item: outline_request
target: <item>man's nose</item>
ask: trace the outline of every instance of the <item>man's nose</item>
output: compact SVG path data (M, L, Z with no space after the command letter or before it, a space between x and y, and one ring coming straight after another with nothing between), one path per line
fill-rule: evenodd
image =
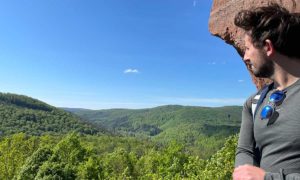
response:
M246 52L245 54L244 52L243 60L246 61L244 62L249 61L249 59Z

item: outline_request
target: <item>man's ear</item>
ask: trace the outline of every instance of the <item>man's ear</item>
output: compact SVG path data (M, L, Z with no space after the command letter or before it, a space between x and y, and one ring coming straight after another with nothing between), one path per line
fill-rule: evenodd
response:
M270 56L274 55L275 51L273 44L271 41L272 40L266 39L265 42L264 49L266 53L266 55L270 57Z

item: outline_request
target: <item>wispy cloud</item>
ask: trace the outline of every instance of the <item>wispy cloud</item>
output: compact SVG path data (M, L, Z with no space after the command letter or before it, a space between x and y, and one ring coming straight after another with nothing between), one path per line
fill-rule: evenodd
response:
M242 105L244 102L246 98L205 98L187 97L162 97L158 100L163 104L174 104L185 105L204 106L209 106L214 107L218 106L237 105Z
M214 62L210 62L207 64L212 65L216 65L218 63Z
M210 61L206 64L211 65L227 65L227 62L225 61L219 62L221 61L217 60L215 61Z
M197 3L197 1L195 0L193 2L193 7L196 7Z
M125 75L126 74L131 73L135 74L139 73L139 70L137 69L128 69L124 70Z
M222 66L227 65L227 61L223 61L218 59L213 60L215 59L213 59L206 62L208 63L206 64L211 65L216 65L220 66L221 65Z
M86 100L88 101L72 101L74 102L59 101L53 102L52 105L54 105L57 107L79 108L89 109L93 110L108 109L114 109L118 108L127 109L136 109L151 108L163 105L166 105L164 104L160 104L150 103L144 102L146 103L140 102L116 102L112 101L102 102L101 103L90 100Z
M54 100L52 99L47 101L48 103L57 107L82 108L96 110L101 109L111 109L118 108L135 109L152 108L154 107L173 104L174 105L194 106L213 107L217 107L233 105L242 105L246 100L242 98L223 99L225 98L171 98L164 98L155 100L152 99L146 102L142 101L132 102L124 101L102 101L102 102L90 100L74 100L70 101L58 100Z
M243 83L245 81L243 80L238 80L239 83Z
M96 109L108 109L119 108L134 109L151 108L164 105L177 104L175 105L197 106L212 107L216 107L234 105L242 105L245 101L246 98L195 98L173 97L154 97L145 101L116 101L113 100L109 101L104 101L90 100L92 99L86 100L70 99L66 100L58 99L43 99L48 103L57 107L81 108L98 110Z
M182 102L199 103L206 103L223 104L239 104L243 102L244 102L245 99L241 98L178 98L176 99Z

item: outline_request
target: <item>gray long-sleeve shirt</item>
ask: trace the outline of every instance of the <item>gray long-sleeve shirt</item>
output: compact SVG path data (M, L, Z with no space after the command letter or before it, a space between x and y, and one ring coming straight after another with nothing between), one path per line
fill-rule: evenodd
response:
M266 171L267 173L265 178L270 179L277 179L281 177L280 172L284 169L293 169L298 168L300 171L300 79L292 85L286 88L286 96L281 105L277 106L275 115L269 119L261 120L260 115L262 109L268 102L270 96L276 89L271 89L268 93L263 102L258 109L254 121L253 121L251 108L252 102L254 96L252 96L245 102L242 115L242 121L238 145L236 155L235 165L236 167L241 165L248 164L260 167ZM294 172L299 174L300 172Z

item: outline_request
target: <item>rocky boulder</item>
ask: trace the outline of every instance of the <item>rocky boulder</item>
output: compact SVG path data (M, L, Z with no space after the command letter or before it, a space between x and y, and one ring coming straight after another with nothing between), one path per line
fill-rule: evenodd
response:
M234 25L234 17L237 12L243 9L248 9L252 7L256 7L265 5L271 2L275 2L282 5L292 12L300 13L300 0L214 0L213 3L210 15L209 24L209 29L212 35L217 36L224 40L227 43L233 45L242 58L244 50L243 36L243 32ZM249 71L255 85L259 89L266 83L271 81L268 79L263 79L254 77L252 73L249 69L249 67L246 67Z

